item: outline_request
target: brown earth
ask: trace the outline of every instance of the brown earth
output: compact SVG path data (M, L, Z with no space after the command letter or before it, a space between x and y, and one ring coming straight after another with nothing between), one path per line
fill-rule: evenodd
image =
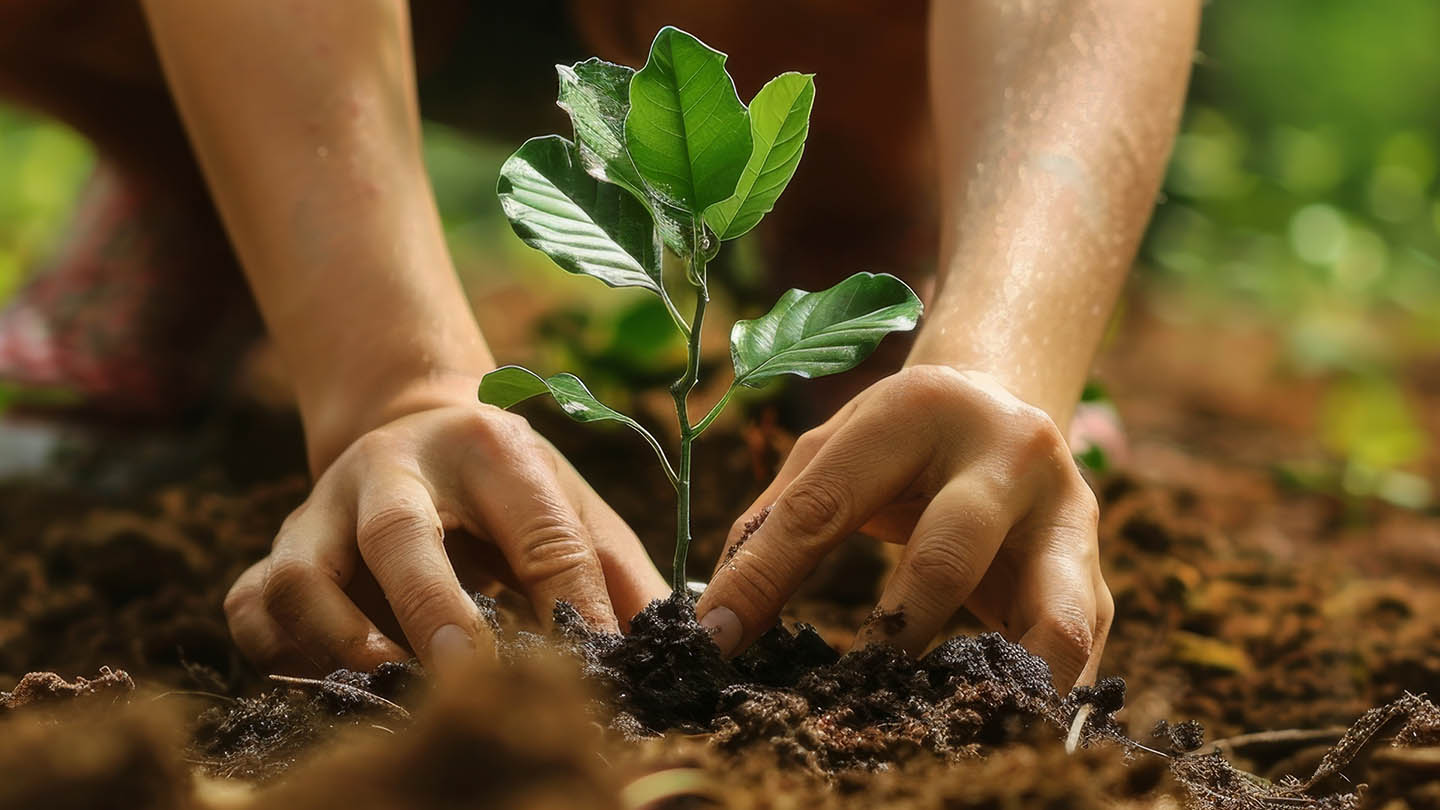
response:
M1112 729L1173 757L1193 746L1197 719L1205 728L1201 753L1173 760L1103 739L1104 712L1095 713L1089 747L1067 756L1062 742L1076 703L1014 688L1025 676L928 669L923 661L835 661L819 640L844 650L868 612L880 555L863 545L816 577L844 587L797 598L789 618L813 623L819 634L775 639L770 671L722 672L697 709L666 697L602 720L569 665L539 654L511 655L512 665L430 691L410 669L276 686L235 656L218 605L229 582L265 549L278 522L305 494L294 425L287 419L239 412L184 433L116 435L80 448L47 480L0 484L0 690L51 698L0 712L0 807L337 807L1008 807L1175 806L1296 807L1300 798L1264 791L1205 755L1215 743L1235 765L1270 779L1326 773L1324 756L1363 712L1399 700L1396 716L1370 715L1375 734L1348 738L1341 749L1363 749L1348 772L1316 782L1315 793L1350 792L1365 780L1364 807L1440 808L1440 739L1428 737L1425 705L1405 698L1440 686L1440 515L1293 485L1275 471L1281 462L1330 463L1314 444L1315 383L1276 375L1274 342L1255 334L1169 328L1137 317L1100 367L1131 432L1131 455L1121 469L1094 481L1103 506L1100 543L1118 614L1102 674L1124 677L1128 695ZM723 534L786 446L787 433L772 425L707 439L698 473L697 569L713 559ZM639 449L626 436L582 431L535 412L549 434L664 559L672 512L651 500L666 484L636 474ZM601 692L633 681L611 643L573 634ZM1438 369L1416 367L1407 390L1424 414L1440 413ZM1229 791L1227 801L1182 789L1178 778ZM112 674L82 685L105 666L128 673L139 687L133 694ZM846 672L860 673L863 688L837 694ZM1388 739L1408 721L1409 748L1391 748ZM984 629L961 616L953 630L973 636ZM934 707L968 689L971 703ZM54 671L64 682L20 676Z

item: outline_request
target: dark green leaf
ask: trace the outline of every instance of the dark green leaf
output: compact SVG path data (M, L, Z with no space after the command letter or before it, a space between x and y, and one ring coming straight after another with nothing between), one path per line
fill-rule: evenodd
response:
M857 365L874 350L885 334L913 329L923 309L920 300L904 282L889 274L857 273L826 291L810 292L793 289L784 294L770 312L758 319L737 321L731 332L731 352L737 384L755 387L776 376L790 374L811 378L846 371Z
M731 197L751 151L751 137L747 113L724 66L727 57L677 28L666 26L656 35L646 65L635 75L630 86L630 107L625 126L626 143L635 165L650 189L672 206L698 217L708 206Z
M730 198L708 207L704 219L722 240L734 239L749 231L769 212L793 176L802 154L814 98L813 74L784 73L770 81L757 93L749 108L753 144L751 153L734 193Z
M529 140L503 164L497 191L504 211L517 234L530 246L543 251L568 272L593 276L613 287L643 287L660 293L660 256L653 223L645 207L630 193L616 185L599 181L586 172L575 145L557 135Z

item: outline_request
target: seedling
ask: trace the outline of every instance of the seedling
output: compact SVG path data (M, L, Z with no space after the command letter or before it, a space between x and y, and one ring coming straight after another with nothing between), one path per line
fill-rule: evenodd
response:
M568 67L559 65L559 106L570 115L576 141L554 135L530 139L502 165L497 192L516 235L569 272L595 277L611 287L638 287L660 297L689 350L684 373L671 387L680 431L677 465L657 438L635 420L601 403L576 376L564 373L546 378L519 366L505 366L485 375L479 389L480 400L504 408L548 392L571 418L579 422L616 421L638 432L654 451L677 494L676 544L672 584L683 591L690 534L692 446L740 387L757 388L785 373L810 378L850 370L868 356L887 333L913 329L923 309L918 297L902 280L887 274L859 273L824 291L791 290L763 317L734 323L729 341L735 376L719 402L700 421L691 421L687 401L698 380L702 327L709 298L706 268L723 242L745 235L770 211L794 173L802 154L815 92L812 75L787 72L766 83L746 108L725 68L726 56L680 29L665 26L657 35L641 71L593 58ZM687 322L667 288L667 274L694 289L694 311Z

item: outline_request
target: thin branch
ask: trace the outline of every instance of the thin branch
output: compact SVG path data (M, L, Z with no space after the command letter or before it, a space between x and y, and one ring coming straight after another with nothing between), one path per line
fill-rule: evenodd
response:
M269 678L276 681L290 684L308 686L337 692L390 711L407 720L411 718L411 714L403 707L381 696L355 686L335 681L271 674Z
M692 428L692 435L698 437L717 418L728 403L732 395L737 388L736 384L734 380L726 390L722 397L705 417Z

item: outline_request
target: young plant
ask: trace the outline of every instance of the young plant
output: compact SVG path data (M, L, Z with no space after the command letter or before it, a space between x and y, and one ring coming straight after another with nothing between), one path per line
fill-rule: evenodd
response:
M869 355L887 333L914 328L922 305L909 287L892 275L859 273L822 292L790 289L764 317L734 323L730 340L735 377L716 406L693 422L686 403L698 380L702 327L709 298L706 267L723 242L745 235L769 212L793 175L802 154L815 92L812 75L789 72L772 79L744 106L725 67L726 56L677 28L665 27L656 36L646 64L640 71L592 58L572 66L559 66L559 106L570 115L576 141L554 135L531 139L503 164L497 191L516 235L569 272L592 276L612 287L640 287L661 298L689 351L684 373L670 388L681 433L676 465L658 439L633 419L601 403L576 376L564 373L545 378L519 366L501 367L482 378L480 400L504 408L548 392L571 418L581 422L614 421L636 430L651 446L678 495L673 587L683 591L690 534L692 446L740 387L756 388L785 373L810 378L850 370ZM688 322L673 302L664 268L694 289L694 310Z

